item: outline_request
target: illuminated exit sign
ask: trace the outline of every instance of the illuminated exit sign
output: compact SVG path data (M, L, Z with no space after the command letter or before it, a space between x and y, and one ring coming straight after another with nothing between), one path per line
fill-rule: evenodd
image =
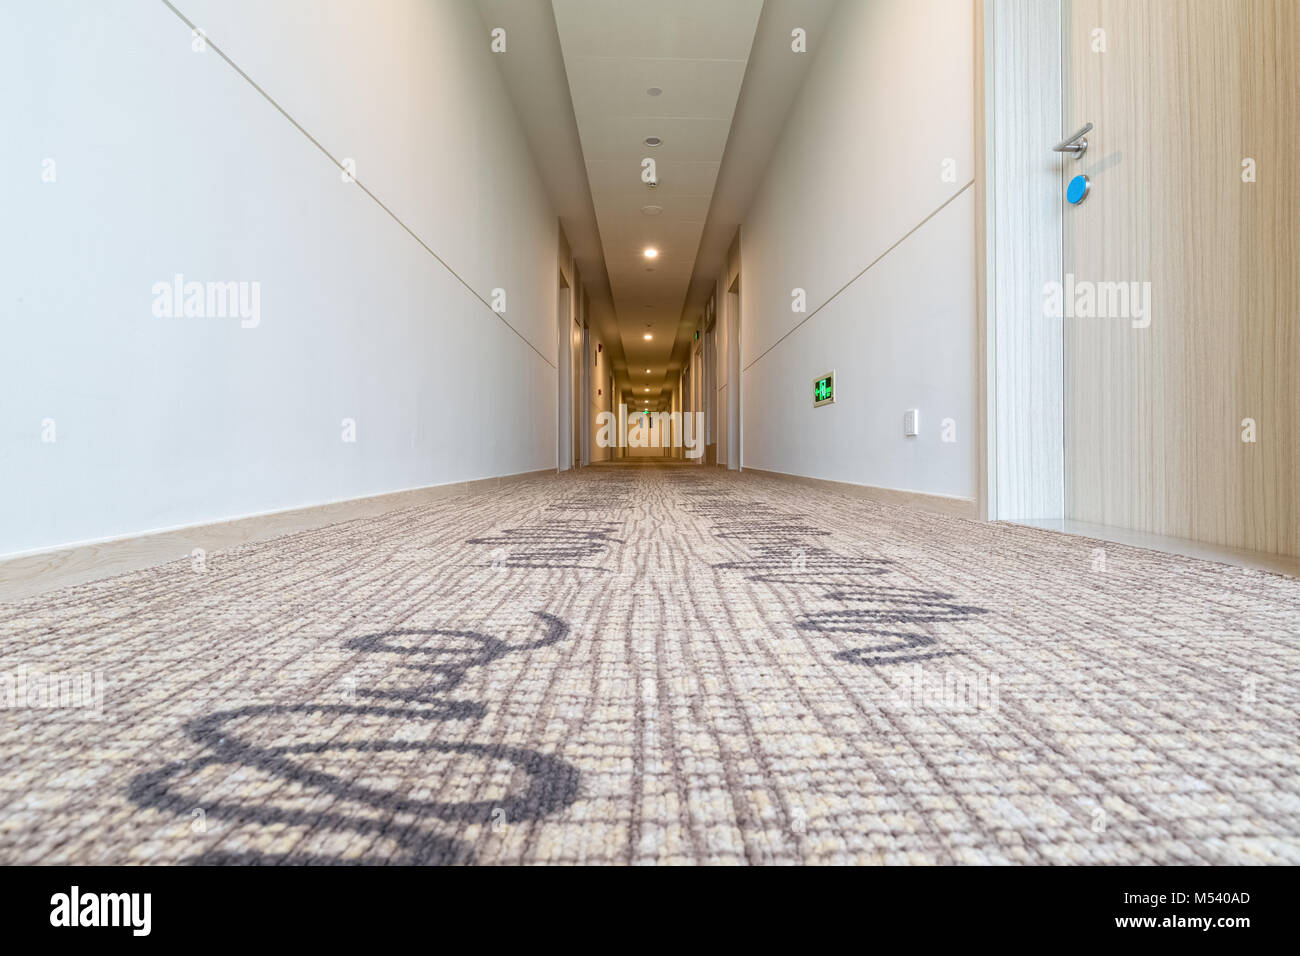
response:
M814 378L813 400L813 406L817 407L835 402L835 372L831 371Z

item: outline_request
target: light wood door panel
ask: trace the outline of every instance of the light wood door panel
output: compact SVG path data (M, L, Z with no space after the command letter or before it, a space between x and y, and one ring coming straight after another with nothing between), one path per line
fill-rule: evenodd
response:
M1095 123L1084 159L1064 158L1066 178L1082 171L1092 179L1092 192L1080 206L1065 208L1064 269L1079 283L1150 283L1150 326L1134 329L1131 317L1065 319L1065 442L1067 518L1262 551L1300 554L1300 193L1294 186L1300 132L1300 3L1288 0L1066 0L1064 127ZM1256 421L1256 443L1241 441L1245 418ZM1243 159L1254 159L1256 182L1242 182ZM1095 51L1098 29L1104 30L1105 52Z

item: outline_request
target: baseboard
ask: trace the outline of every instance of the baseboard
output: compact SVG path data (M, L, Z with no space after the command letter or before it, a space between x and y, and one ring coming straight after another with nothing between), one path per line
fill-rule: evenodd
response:
M1077 521L1072 519L1055 518L1051 519L1021 519L1001 521L996 523L1011 526L1031 527L1063 534L1157 551L1300 578L1300 556L1262 552L1122 528Z
M554 468L405 490L188 526L158 530L0 557L0 602L13 601L48 591L188 558L196 547L209 552L228 549L239 545L460 496L473 495L532 478L555 474Z
M879 502L947 516L974 519L978 519L978 507L975 499L878 487L753 468L746 466L742 473L751 473L794 481L823 489L871 499Z

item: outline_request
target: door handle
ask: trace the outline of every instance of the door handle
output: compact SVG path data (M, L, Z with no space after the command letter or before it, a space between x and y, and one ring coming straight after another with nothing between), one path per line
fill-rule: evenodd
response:
M1074 153L1076 159L1080 158L1086 151L1088 147L1088 141L1084 135L1094 128L1093 123L1089 122L1075 133L1064 139L1052 148L1053 151Z

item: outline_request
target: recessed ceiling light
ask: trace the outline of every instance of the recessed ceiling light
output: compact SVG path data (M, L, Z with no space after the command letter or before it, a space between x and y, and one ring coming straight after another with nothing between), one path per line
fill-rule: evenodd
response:
M652 96L658 96L662 94L662 89L658 87L651 87L646 90L647 95Z
M646 340L651 340L653 337L651 333L645 333L643 337Z
M663 207L659 205L652 204L641 207L643 214L651 216L658 215L663 211Z
M652 259L658 256L658 250L653 247L647 247L644 251L644 257Z
M644 139L644 144L649 147L657 147L661 145L663 141L659 136L649 136Z

